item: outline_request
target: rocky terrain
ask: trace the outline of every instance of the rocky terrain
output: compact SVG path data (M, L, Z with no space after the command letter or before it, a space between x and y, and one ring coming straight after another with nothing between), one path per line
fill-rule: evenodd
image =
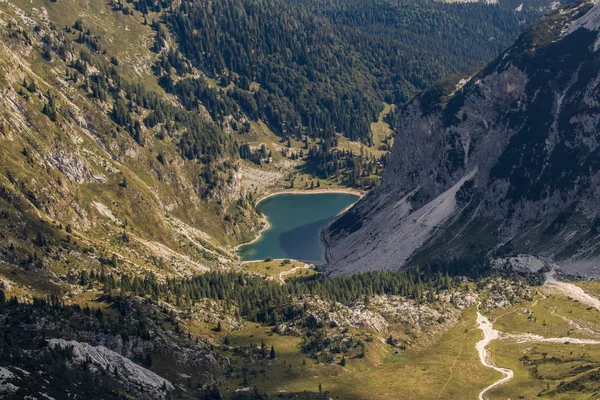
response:
M95 372L101 370L109 372L118 371L118 379L132 392L141 397L145 395L156 398L165 398L168 392L174 389L172 383L150 371L134 363L128 359L110 350L103 346L92 346L87 343L83 343L75 341L69 341L62 339L50 339L47 346L51 349L70 349L72 353L72 361L75 366L87 363L87 367Z
M406 105L399 114L391 164L386 170L381 186L323 232L329 247L330 274L344 274L364 270L404 268L436 259L502 257L528 254L557 262L567 273L599 275L596 265L600 255L599 204L599 161L598 133L600 129L598 49L600 27L598 2L581 1L552 12L528 28L511 47L483 70L465 79L452 79L438 83Z
M68 388L72 396L77 397L84 394L113 397L120 389L138 398L153 398L164 399L181 390L173 385L183 382L209 385L220 381L229 364L228 360L216 353L210 344L193 340L178 329L176 317L169 315L166 310L147 302L133 299L116 299L107 304L120 311L116 314L108 309L61 305L40 300L31 305L3 304L0 322L4 335L2 342L3 349L2 364L7 366L1 378L7 393L17 396L31 395L35 397L44 394L56 398L60 397L66 380L73 379L81 382L80 386ZM41 385L35 383L44 378L48 381ZM61 369L64 376L55 376ZM165 370L160 365L169 365ZM101 307L103 303L95 303Z

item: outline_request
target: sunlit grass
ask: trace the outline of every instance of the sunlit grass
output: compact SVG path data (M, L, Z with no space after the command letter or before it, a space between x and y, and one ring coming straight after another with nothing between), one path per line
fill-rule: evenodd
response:
M300 351L301 337L275 335L270 328L257 325L229 333L231 345L260 345L263 341L269 349L272 344L277 352L277 360L267 360L248 366L247 380L249 386L271 394L283 392L317 392L319 384L334 398L347 399L396 399L475 398L477 393L485 386L495 380L497 373L480 365L474 345L481 337L480 331L475 327L475 309L468 309L458 323L435 344L423 351L400 351L397 355L392 347L384 343L383 336L375 336L374 342L366 343L365 358L349 358L345 367L339 366L339 360L331 364L320 364ZM223 392L235 390L244 381L241 375L222 387Z

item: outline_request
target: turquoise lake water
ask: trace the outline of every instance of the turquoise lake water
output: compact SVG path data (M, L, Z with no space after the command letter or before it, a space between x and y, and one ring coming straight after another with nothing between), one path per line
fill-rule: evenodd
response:
M243 260L263 260L268 257L277 258L286 258L316 262L325 262L325 249L319 238L319 233L323 227L343 210L357 201L359 197L355 195L339 193L318 193L316 194L283 194L270 197L260 203L259 207L268 219L270 226L261 236L257 242L240 247L238 252Z

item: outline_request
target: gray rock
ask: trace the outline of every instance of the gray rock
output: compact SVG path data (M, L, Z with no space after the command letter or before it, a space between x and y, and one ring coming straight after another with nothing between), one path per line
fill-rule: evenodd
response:
M328 272L335 275L365 270L398 269L439 259L532 255L559 263L565 272L600 275L596 267L600 253L600 72L595 66L600 59L598 25L595 21L600 5L589 2L568 5L537 22L502 55L465 84L440 83L447 90L440 96L439 86L418 96L401 110L391 163L386 169L381 186L325 229L322 236L327 245Z
M103 346L92 346L87 343L61 339L50 339L48 342L48 347L53 348L72 349L72 361L76 364L87 364L87 368L93 372L98 371L104 371L108 373L113 373L116 379L120 381L126 388L137 395L149 396L159 399L164 399L169 391L174 390L172 383L156 374L134 363L128 359Z

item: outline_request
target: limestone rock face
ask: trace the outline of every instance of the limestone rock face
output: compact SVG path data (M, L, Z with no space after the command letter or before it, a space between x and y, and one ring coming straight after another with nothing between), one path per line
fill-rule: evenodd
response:
M94 371L112 373L129 388L138 395L143 396L148 396L155 398L164 399L169 391L174 389L172 383L156 374L136 364L119 354L114 352L103 346L92 346L86 343L71 340L57 339L50 339L47 345L51 348L71 349L71 353L72 361L76 364L86 364L88 369Z
M325 229L322 236L328 245L329 273L336 274L379 269L396 269L440 259L502 257L530 254L559 263L566 272L599 275L594 266L600 254L600 70L599 3L584 1L569 5L546 16L526 30L508 50L484 69L466 80L451 79L438 83L405 106L399 115L392 159L380 187Z

